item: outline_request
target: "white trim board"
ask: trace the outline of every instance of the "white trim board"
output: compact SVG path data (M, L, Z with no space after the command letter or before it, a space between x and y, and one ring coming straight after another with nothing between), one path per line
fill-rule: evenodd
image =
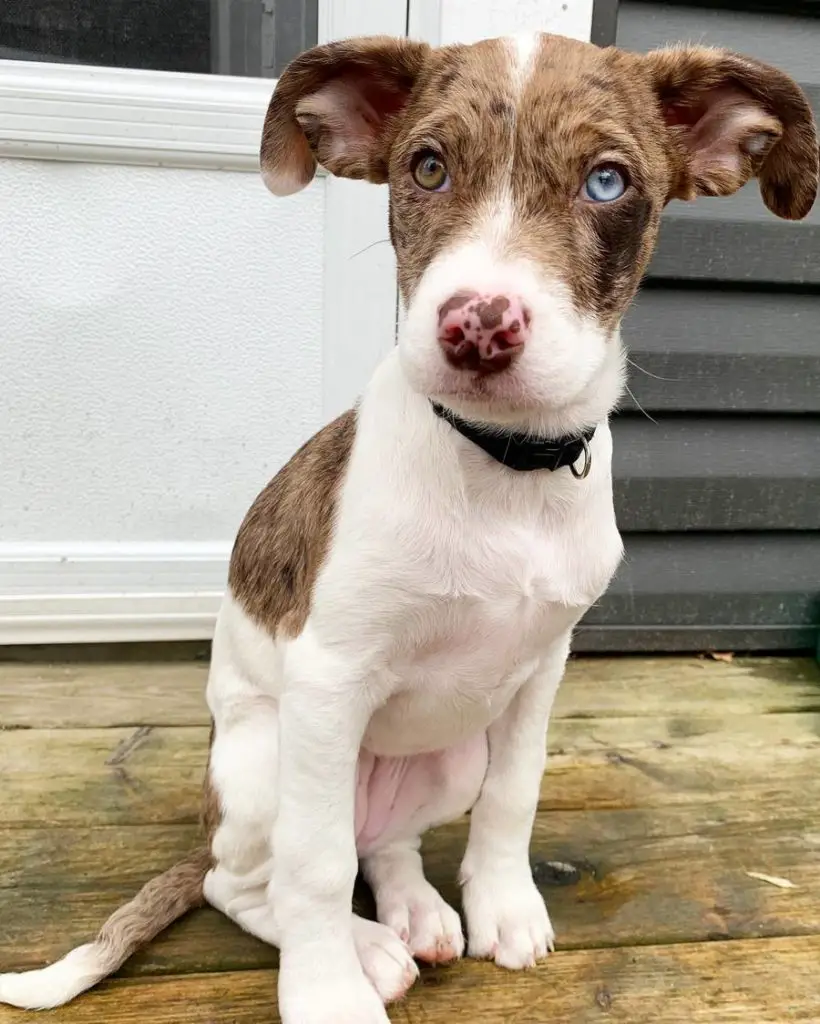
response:
M448 0L408 0L408 36L412 39L426 42L434 46L440 45L442 38L442 6Z
M0 544L0 645L210 639L225 586L231 544L217 543L95 544Z
M470 43L485 38L515 35L521 33L546 32L583 40L590 40L594 0L441 0L437 23L439 35L432 41L445 44L457 42ZM412 12L414 6L421 9L411 17L411 25L420 18L424 27L437 26L433 0L409 0Z
M258 149L264 115L275 85L275 80L0 60L0 157L247 171L258 172Z
M353 405L379 363L395 344L397 285L395 259L388 235L388 188L327 176L325 202L323 412L327 421ZM361 35L405 36L407 24L407 0L359 0L355 3L344 3L339 0L318 0L319 43Z

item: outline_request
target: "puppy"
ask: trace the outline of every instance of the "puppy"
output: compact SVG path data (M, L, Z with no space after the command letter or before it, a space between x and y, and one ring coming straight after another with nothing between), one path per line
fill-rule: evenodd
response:
M511 969L530 968L553 948L553 928L527 859L544 767L548 719L576 623L604 591L623 553L613 511L608 418L621 393L624 363L618 328L653 251L662 210L670 200L730 194L757 176L765 205L781 218L803 218L812 207L818 180L818 146L810 107L796 83L775 69L723 50L679 47L642 56L545 35L436 49L408 40L361 39L320 46L295 59L279 80L264 125L260 162L267 187L281 197L309 185L318 163L334 174L390 185L390 232L404 306L397 347L376 371L357 407L324 428L292 458L255 502L238 533L214 639L208 698L214 725L204 804L209 846L154 881L106 923L97 939L45 970L0 977L0 1000L22 1007L58 1006L117 969L135 949L204 898L254 935L281 948L280 1009L284 1024L387 1024L384 1003L402 996L417 977L416 962L454 961L465 951L460 918L425 879L419 848L424 831L472 812L461 877L469 954ZM378 923L352 915L352 891L359 864L376 897Z

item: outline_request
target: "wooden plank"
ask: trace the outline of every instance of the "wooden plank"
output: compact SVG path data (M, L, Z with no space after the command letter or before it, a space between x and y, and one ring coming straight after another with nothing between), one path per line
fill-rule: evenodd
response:
M820 835L806 809L818 805L820 786L808 792L800 781L793 792L775 800L739 800L733 792L719 794L711 804L609 811L556 811L539 813L533 836L532 856L536 877L549 904L562 948L739 938L820 932ZM33 967L54 959L95 934L102 921L149 878L168 867L196 845L199 836L194 828L133 826L87 830L10 829L0 831L0 910L7 967ZM128 973L241 969L272 964L274 954L210 911L194 913L128 965ZM460 902L456 879L466 840L467 824L465 820L435 831L424 840L428 876L456 906ZM798 888L785 890L748 877L749 871L788 878ZM365 893L359 905L367 913L370 905Z
M134 895L134 891L94 893L86 892L69 892L56 898L53 892L22 889L14 896L7 890L0 891L0 909L4 915L2 941L0 945L0 964L3 970L32 969L51 963L76 947L92 939L108 916ZM210 908L195 911L174 925L144 950L135 955L123 968L122 976L255 969L277 966L278 953L244 932L221 914Z
M181 726L208 723L208 714L204 698L208 669L208 661L159 662L143 660L126 662L112 660L103 663L87 662L52 663L34 662L0 662L0 727L73 728L152 725Z
M561 948L589 948L647 943L671 943L820 932L820 904L816 896L820 878L819 836L806 819L805 805L793 804L780 815L772 805L758 810L724 801L708 810L691 808L644 811L539 813L534 832L531 853L536 878L548 903ZM424 846L428 877L452 903L459 902L455 877L467 835L467 823L457 823L430 834ZM749 871L790 879L798 888L785 890L747 877Z
M200 791L208 749L208 729L204 727L184 728L175 727L147 728L131 729L41 730L29 729L0 731L0 821L7 825L70 824L191 823L198 821Z
M556 717L615 715L619 717L699 713L711 704L726 714L768 713L774 711L820 710L820 669L813 660L794 658L737 658L730 664L691 657L623 658L575 658L568 665L566 680L556 701ZM204 700L208 664L194 661L167 664L144 661L140 663L0 663L0 728L75 729L117 727L208 725L209 717Z
M743 1021L765 1024L816 1023L820 1009L816 984L820 939L816 937L558 953L538 969L513 976L489 965L469 962L426 972L405 1001L389 1010L393 1024L452 1024L453 1020L480 1021L484 1024L544 1024L597 1024L604 1019L631 1024L724 1024ZM98 1024L99 1020L128 1024L213 1024L218 1020L236 1024L277 1024L280 1019L275 1007L275 973L266 971L246 972L116 981L85 995L56 1014L62 1024ZM0 1024L23 1024L31 1015L0 1007Z
M797 786L806 788L802 792L820 795L816 766L820 758L820 739L815 715L782 715L736 717L728 720L681 717L658 719L555 720L549 732L550 761L542 788L542 809L659 808L675 804L710 804L729 791L735 799L774 800L783 798Z
M680 715L697 716L717 711L730 722L733 716L791 711L820 711L820 667L813 658L735 658L728 662L699 657L574 657L569 662L565 678L556 700L555 717L672 717Z
M85 891L116 900L134 893L150 878L162 872L196 848L203 841L198 825L149 825L88 828L76 827L59 828L37 827L21 829L0 828L0 890L50 892L52 900L57 892Z
M758 799L780 799L799 784L813 793L820 780L815 770L820 749L815 716L807 714L738 715L727 720L696 714L694 710L664 718L555 718L550 729L551 763L543 789L543 809L557 809L667 806L671 803L709 803L722 788ZM207 727L138 729L0 731L0 819L6 826L192 823L197 820L200 788L209 745Z

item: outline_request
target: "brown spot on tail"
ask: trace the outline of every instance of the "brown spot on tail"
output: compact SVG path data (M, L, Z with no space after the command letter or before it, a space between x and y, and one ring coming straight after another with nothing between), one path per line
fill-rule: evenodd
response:
M205 877L211 866L209 849L201 848L162 874L148 882L132 901L115 911L99 931L95 944L98 948L99 968L106 976L119 969L129 957L157 936L183 915L204 903L203 887Z

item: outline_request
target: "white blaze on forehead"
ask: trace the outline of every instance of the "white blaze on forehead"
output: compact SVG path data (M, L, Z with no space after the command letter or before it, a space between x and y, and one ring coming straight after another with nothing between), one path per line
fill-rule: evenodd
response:
M512 52L512 61L513 77L517 92L521 91L532 72L535 62L535 58L540 42L540 35L536 33L522 33L510 38L509 42Z
M478 226L478 236L500 254L505 247L513 227L515 216L512 182L516 147L514 136L508 148L505 172L499 180L499 189L487 205L485 213ZM510 58L510 74L512 85L513 134L517 133L517 104L535 64L535 59L541 40L540 33L522 33L505 40Z

